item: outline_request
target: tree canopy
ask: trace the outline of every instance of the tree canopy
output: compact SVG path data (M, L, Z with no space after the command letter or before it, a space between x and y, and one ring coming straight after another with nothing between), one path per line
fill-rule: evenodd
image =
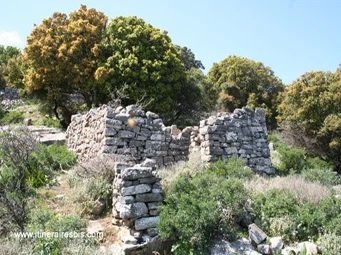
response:
M6 46L0 45L0 88L3 87L5 87L7 85L6 74L6 69L8 69L7 65L14 58L15 58L20 55L20 51L18 48L11 46Z
M219 63L215 63L208 73L209 78L212 80L219 94L218 101L219 107L232 111L236 108L239 108L247 105L253 107L262 107L266 109L267 113L267 121L270 127L275 127L276 122L278 98L280 93L284 88L284 86L280 79L275 76L273 71L262 63L245 58L236 56L230 56Z
M181 60L184 65L186 70L188 71L192 69L192 68L199 69L205 69L205 68L201 61L196 59L194 54L191 49L190 49L186 47L187 46L183 47L177 45L176 47L179 52Z
M341 84L341 73L339 70L335 73L319 71L306 73L296 80L288 87L283 95L283 99L279 107L280 114L278 120L284 125L295 125L305 135L311 139L316 140L316 149L327 156L331 160L335 163L339 170L341 169Z
M55 112L60 111L65 121L70 120L71 114L70 110L66 107L68 99L66 95L73 93L82 93L89 107L94 102L96 93L97 85L94 75L97 68L97 60L100 54L99 47L106 24L107 20L106 16L102 13L94 9L88 9L83 4L78 11L73 12L68 16L62 13L54 13L52 17L46 19L34 29L28 38L26 47L24 51L24 60L28 67L24 76L24 83L26 88L29 92L33 92L41 96L41 98L48 101Z
M98 81L104 84L109 91L115 91L125 85L127 86L127 97L123 100L123 104L135 103L141 99L148 104L148 108L163 115L171 115L172 111L177 107L179 94L185 77L185 69L182 63L178 52L166 32L160 30L147 23L142 19L135 17L118 17L110 21L103 40L102 46L104 53L104 60L96 72L96 77Z

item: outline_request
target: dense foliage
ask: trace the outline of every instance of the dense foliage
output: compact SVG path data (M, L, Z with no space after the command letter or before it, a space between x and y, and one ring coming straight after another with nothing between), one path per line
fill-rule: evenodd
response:
M34 193L34 189L50 182L54 176L54 172L62 167L66 168L72 166L75 162L75 156L67 150L66 146L56 145L46 146L38 144L35 136L26 129L17 129L4 132L1 134L0 145L0 203L1 207L0 211L1 219L0 224L4 229L16 227L23 231L27 222L27 217L30 207L30 199Z
M20 51L18 48L10 46L4 47L6 46L0 45L0 88L2 88L6 86L8 82L7 81L7 73L9 68L8 65L10 65L11 66L13 62L13 59L16 59L19 55L20 57Z
M292 135L308 137L310 146L302 142L301 146L305 146L320 155L325 156L335 163L336 167L340 170L341 164L341 99L341 72L340 70L335 73L317 72L311 72L303 75L287 88L283 96L283 99L279 107L280 113L279 119L282 123L284 127L287 126L293 128Z
M43 100L47 101L57 116L67 124L70 120L72 112L68 107L69 95L72 93L81 93L89 107L95 100L97 85L94 75L97 68L97 62L99 55L99 45L101 42L107 19L104 14L93 9L88 9L83 4L78 11L73 12L68 16L62 13L54 13L53 16L45 20L33 30L27 41L27 45L24 51L24 60L28 67L24 76L24 81L25 87L29 92L33 92Z
M291 241L317 240L320 234L333 233L340 236L341 232L340 225L341 200L334 197L329 197L324 199L318 204L316 204L309 202L300 203L296 201L293 195L289 193L284 193L281 191L275 189L265 193L257 194L253 200L253 208L259 224L262 226L265 231L271 235L280 235Z
M213 65L208 74L209 78L214 82L215 86L219 93L218 102L219 106L230 111L247 105L251 107L262 107L266 109L267 113L267 123L272 128L276 126L277 106L280 92L285 88L280 79L275 76L273 71L262 63L245 58L236 56L230 56L222 61Z
M185 70L178 52L167 33L156 28L137 17L119 17L112 20L107 27L102 46L104 49L104 61L96 71L96 78L106 86L112 92L126 85L125 98L122 98L122 104L128 104L135 103L139 101L144 103L150 109L168 117L172 117L174 109L177 109L178 99L182 92L185 75Z
M209 171L201 172L193 177L189 176L182 176L173 184L168 193L160 215L160 219L159 230L162 237L174 239L175 243L173 248L175 254L206 254L213 237L219 235L231 240L235 239L238 234L238 223L243 212L243 207L247 199L247 193L242 184L242 182L235 177L250 177L250 172L242 169L246 166L242 162L236 159L230 160L232 161L216 163L211 167Z

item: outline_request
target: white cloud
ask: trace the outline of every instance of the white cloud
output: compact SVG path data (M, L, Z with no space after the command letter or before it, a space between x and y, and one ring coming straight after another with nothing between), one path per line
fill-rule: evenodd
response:
M18 32L14 31L0 31L0 45L11 46L15 46L19 47L23 46L23 42Z

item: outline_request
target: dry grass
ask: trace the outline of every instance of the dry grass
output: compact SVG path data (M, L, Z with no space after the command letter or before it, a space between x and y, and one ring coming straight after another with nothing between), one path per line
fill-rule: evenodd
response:
M259 193L266 192L272 189L277 189L281 190L285 192L291 192L299 202L304 202L308 201L310 202L317 203L321 200L331 195L331 192L329 188L320 184L312 182L306 181L303 177L299 176L288 176L284 177L279 177L271 178L257 177L249 181L245 182L245 187L250 191L254 193Z
M161 181L163 187L166 192L175 180L181 176L190 176L195 174L205 169L205 166L203 162L202 164L200 152L192 152L189 156L189 160L184 162L179 162L171 166L166 167L159 170L158 169L158 174L162 180Z

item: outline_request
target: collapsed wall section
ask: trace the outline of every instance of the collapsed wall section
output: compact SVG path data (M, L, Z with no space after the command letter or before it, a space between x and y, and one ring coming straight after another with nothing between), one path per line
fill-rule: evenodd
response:
M192 145L195 148L200 148L202 160L208 162L219 160L223 160L231 157L236 156L244 159L249 167L260 173L270 174L274 174L274 170L272 167L270 156L270 152L267 139L267 130L265 120L265 113L263 109L258 108L254 111L248 108L244 108L240 109L236 109L233 113L219 113L215 116L212 116L207 119L200 121L200 128L194 128L191 135Z
M176 161L188 160L191 128L186 128L182 131L178 130L176 126L166 127L157 114L150 112L146 112L134 105L125 107L118 107L114 109L108 106L104 106L94 109L83 115L74 115L68 128L66 133L67 137L67 144L70 149L75 152L80 160L90 159L100 154L120 155L125 157L127 161L138 163L147 158L154 159L159 166L172 164Z

